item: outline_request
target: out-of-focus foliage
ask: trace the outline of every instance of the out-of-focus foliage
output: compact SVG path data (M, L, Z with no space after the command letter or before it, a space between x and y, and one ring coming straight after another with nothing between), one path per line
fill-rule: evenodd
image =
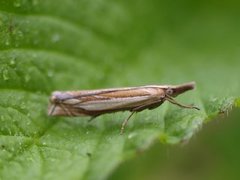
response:
M122 179L141 180L150 179L155 180L160 179L183 180L189 180L193 179L200 180L204 179L209 180L216 179L220 180L231 179L239 179L240 177L239 171L240 161L239 162L240 157L239 153L240 149L240 145L236 142L240 137L239 126L240 128L240 120L239 122L240 114L236 108L231 115L212 122L203 128L203 130L187 144L178 146L164 146L160 144L157 144L136 159L123 163L120 167L109 179L116 179L114 180Z

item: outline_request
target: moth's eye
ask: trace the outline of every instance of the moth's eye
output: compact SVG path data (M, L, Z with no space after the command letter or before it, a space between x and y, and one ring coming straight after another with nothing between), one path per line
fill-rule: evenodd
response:
M166 90L166 94L171 95L173 94L173 90L169 88Z

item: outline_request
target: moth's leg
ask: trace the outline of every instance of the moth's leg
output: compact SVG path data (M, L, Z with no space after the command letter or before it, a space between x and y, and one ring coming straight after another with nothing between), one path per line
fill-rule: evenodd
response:
M198 107L189 105L184 105L177 102L176 100L169 96L166 96L165 99L172 103L173 104L174 104L180 107L185 108L193 109L200 110Z
M134 111L132 111L130 115L126 118L122 124L120 134L122 135L127 124L132 115L136 112Z
M99 116L100 115L95 115L93 116L89 119L88 120L89 123L93 121L93 120Z
M133 109L132 108L132 113L126 118L122 124L121 129L120 135L121 134L123 134L125 128L129 120L134 113L138 112L147 108L152 107L151 105L154 105L154 107L156 106L157 108L157 104L159 106L162 102L162 99L157 99L159 100L149 103L147 103L143 105L136 107ZM161 103L159 105L157 103Z
M148 108L149 109L153 109L159 106L163 103L163 99L159 99L157 100L156 100L152 102L147 103L140 106L134 108L132 111L134 111L138 112Z
M164 101L162 100L149 106L148 109L151 110L156 108L160 106Z

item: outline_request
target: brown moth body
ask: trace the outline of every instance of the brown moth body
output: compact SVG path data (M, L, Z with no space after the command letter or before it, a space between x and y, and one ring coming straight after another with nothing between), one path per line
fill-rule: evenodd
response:
M123 133L124 128L130 118L135 112L139 112L146 109L152 109L156 108L162 104L166 100L183 108L198 109L197 107L193 106L188 106L180 104L172 98L189 90L194 89L196 83L192 82L176 86L168 85L153 85L136 87L118 88L108 89L92 90L70 91L63 91L65 92L57 91L53 92L50 98L50 103L48 113L51 116L91 116L92 119L98 116L103 114L116 112L121 111L128 111L132 112L128 118L124 122L121 129L121 133Z

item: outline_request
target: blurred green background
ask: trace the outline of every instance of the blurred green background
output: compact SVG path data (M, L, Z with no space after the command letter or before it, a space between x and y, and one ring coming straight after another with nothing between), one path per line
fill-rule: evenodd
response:
M167 180L200 180L204 179L209 180L225 180L227 179L236 180L240 178L240 174L239 170L240 164L240 142L239 144L240 133L239 129L240 125L240 113L238 109L234 109L230 116L220 118L206 125L187 143L177 146L166 146L159 143L153 146L153 148L142 154L137 158L133 160L130 160L124 163L111 175L110 179L123 179L142 180L149 179L156 180L160 179Z

